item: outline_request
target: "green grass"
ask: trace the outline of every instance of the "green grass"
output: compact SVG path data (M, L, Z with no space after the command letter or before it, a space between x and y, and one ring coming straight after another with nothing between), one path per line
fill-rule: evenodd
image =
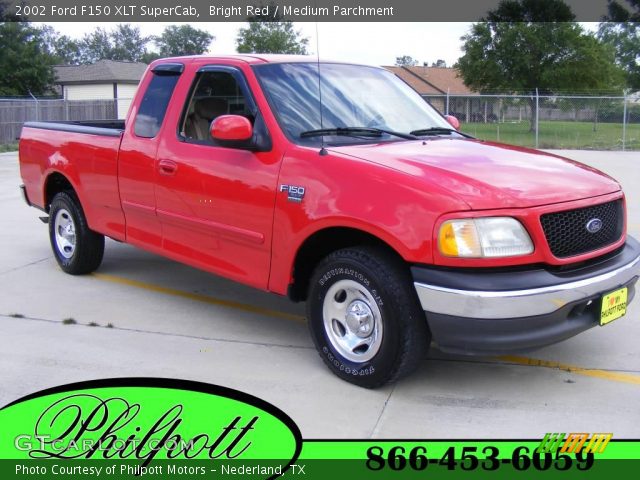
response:
M606 150L622 150L622 125L611 123L598 123L594 132L594 124L590 122L550 121L541 121L540 126L538 148L579 149ZM462 124L461 130L481 139L528 147L535 147L535 134L529 131L529 121L519 123L466 123ZM640 150L640 124L628 124L626 131L626 150Z
M12 144L0 144L0 153L16 151L18 150L18 146L17 142Z

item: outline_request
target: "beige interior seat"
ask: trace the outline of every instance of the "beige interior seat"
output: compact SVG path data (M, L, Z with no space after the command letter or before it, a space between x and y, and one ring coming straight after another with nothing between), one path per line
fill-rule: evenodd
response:
M200 140L207 140L211 137L209 133L211 122L217 117L228 113L228 102L224 99L213 97L208 97L196 100L193 107L193 112L188 117L185 126L185 135L189 138Z

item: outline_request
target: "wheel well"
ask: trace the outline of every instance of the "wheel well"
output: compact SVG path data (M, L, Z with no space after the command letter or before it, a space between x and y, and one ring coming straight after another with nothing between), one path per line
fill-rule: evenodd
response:
M381 247L400 259L402 258L393 248L376 236L360 230L343 227L333 227L316 232L306 240L299 249L295 259L293 271L293 283L289 286L288 293L289 298L294 301L303 301L307 298L309 282L315 268L322 259L332 252L343 248L368 245Z
M72 185L66 177L59 173L53 173L46 179L45 190L45 209L48 213L49 208L54 196L58 193L62 191L70 191L74 192L74 189Z

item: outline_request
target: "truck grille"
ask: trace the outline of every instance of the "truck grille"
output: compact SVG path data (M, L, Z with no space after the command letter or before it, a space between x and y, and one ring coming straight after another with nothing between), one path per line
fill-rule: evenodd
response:
M562 258L574 256L603 248L614 243L620 239L623 231L624 217L623 204L621 199L610 202L579 209L541 215L541 223L552 254L558 258ZM594 219L602 220L601 227L596 233L591 233L587 228L587 224Z

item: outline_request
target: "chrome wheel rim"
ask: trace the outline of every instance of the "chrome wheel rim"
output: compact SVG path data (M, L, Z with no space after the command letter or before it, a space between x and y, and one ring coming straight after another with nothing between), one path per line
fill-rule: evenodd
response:
M60 209L56 214L54 221L54 228L55 240L58 252L66 259L70 259L74 254L76 246L75 224L69 212L65 209Z
M340 280L331 286L325 296L323 304L323 319L325 331L332 345L340 355L352 362L361 363L371 360L377 353L381 345L383 333L382 315L378 306L370 292L360 284L352 280Z

